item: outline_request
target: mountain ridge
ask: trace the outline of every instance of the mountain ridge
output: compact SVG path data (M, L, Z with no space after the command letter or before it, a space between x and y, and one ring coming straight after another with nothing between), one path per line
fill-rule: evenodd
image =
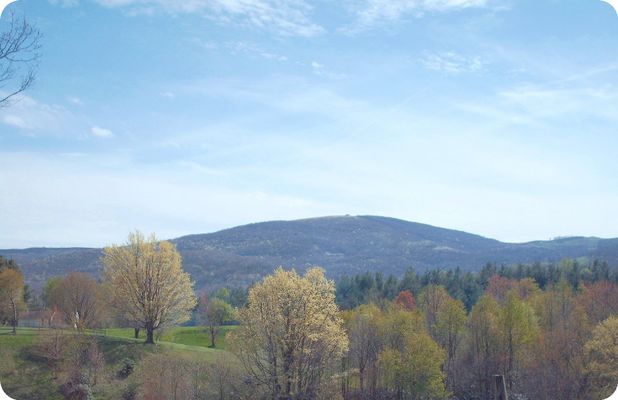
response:
M599 259L612 263L618 263L618 239L604 239L593 237L574 236L546 241L540 240L522 243L508 243L466 232L388 217L374 216L353 216L346 215L302 219L298 220L258 222L225 229L211 233L186 235L170 240L175 243L183 258L184 267L192 276L199 290L225 285L248 285L274 270L278 266L292 267L301 270L313 265L323 266L332 278L370 271L380 271L386 274L402 275L408 267L421 271L438 268L447 269L459 267L463 270L477 270L487 263L509 264L559 261L564 258L578 258L583 257ZM28 283L39 289L49 277L65 274L70 271L81 271L98 275L101 269L100 258L102 249L85 247L53 248L38 247L26 249L0 249L0 255L14 259L23 269Z

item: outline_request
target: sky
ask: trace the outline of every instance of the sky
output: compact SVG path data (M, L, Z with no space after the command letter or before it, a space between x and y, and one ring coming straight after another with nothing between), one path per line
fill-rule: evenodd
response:
M129 232L136 229L165 238L210 232L252 222L334 215L382 215L470 232L505 241L516 242L576 235L618 238L618 14L599 0L21 0L8 6L0 23L5 30L9 12L28 18L43 34L39 72L34 86L0 111L0 249L51 246L100 246L123 242Z

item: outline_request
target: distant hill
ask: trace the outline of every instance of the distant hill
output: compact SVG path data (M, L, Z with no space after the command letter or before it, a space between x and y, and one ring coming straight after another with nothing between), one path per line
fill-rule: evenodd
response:
M386 274L401 274L410 267L422 272L427 269L460 267L464 270L479 270L487 261L508 264L558 261L562 259L584 257L601 259L613 264L618 263L618 239L575 237L518 244L506 243L464 232L390 218L373 216L338 216L289 221L276 221L250 224L207 234L189 235L172 240L182 254L185 269L192 274L197 290L224 285L248 285L281 265L302 270L309 266L318 265L325 268L329 276L334 278L369 271L380 271ZM97 274L101 271L100 261L101 249L89 248L34 248L22 250L0 250L0 255L14 259L23 268L28 283L37 289L50 277L64 274L70 271L82 271Z

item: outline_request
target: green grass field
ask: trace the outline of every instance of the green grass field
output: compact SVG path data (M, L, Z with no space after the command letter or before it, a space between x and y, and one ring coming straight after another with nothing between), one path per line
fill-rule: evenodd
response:
M118 328L95 331L100 348L104 355L108 370L108 375L113 375L113 372L124 358L139 360L150 352L169 352L181 358L213 362L219 354L225 354L225 334L235 328L234 326L222 327L217 338L216 348L210 348L210 335L206 327L174 327L164 332L155 346L143 344L145 332L141 332L139 340L133 338L133 328ZM18 399L49 399L54 400L63 398L58 391L58 382L52 379L49 368L30 357L28 348L41 336L48 332L48 329L26 328L19 328L16 335L11 334L11 329L3 327L0 330L0 382L7 393ZM105 391L106 395L99 398L113 398L112 392L117 389L116 382L108 385L99 385L98 390ZM74 332L66 331L68 335Z
M200 326L198 327L173 327L162 332L159 343L166 344L170 343L192 347L210 348L211 342L210 334L207 327ZM112 328L103 330L106 336L127 339L134 339L134 330L131 328ZM229 332L234 330L237 326L222 326L219 330L215 343L216 343L215 350L226 350L226 346L225 335ZM140 337L139 341L145 341L145 330L140 331Z

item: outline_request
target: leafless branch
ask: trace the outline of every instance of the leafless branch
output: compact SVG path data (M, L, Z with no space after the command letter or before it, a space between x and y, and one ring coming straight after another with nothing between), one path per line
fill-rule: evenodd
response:
M40 52L42 35L38 29L24 18L20 18L11 13L7 29L0 34L0 89L2 89L2 95L0 95L0 107L7 106L11 98L29 88L33 83L36 77Z

